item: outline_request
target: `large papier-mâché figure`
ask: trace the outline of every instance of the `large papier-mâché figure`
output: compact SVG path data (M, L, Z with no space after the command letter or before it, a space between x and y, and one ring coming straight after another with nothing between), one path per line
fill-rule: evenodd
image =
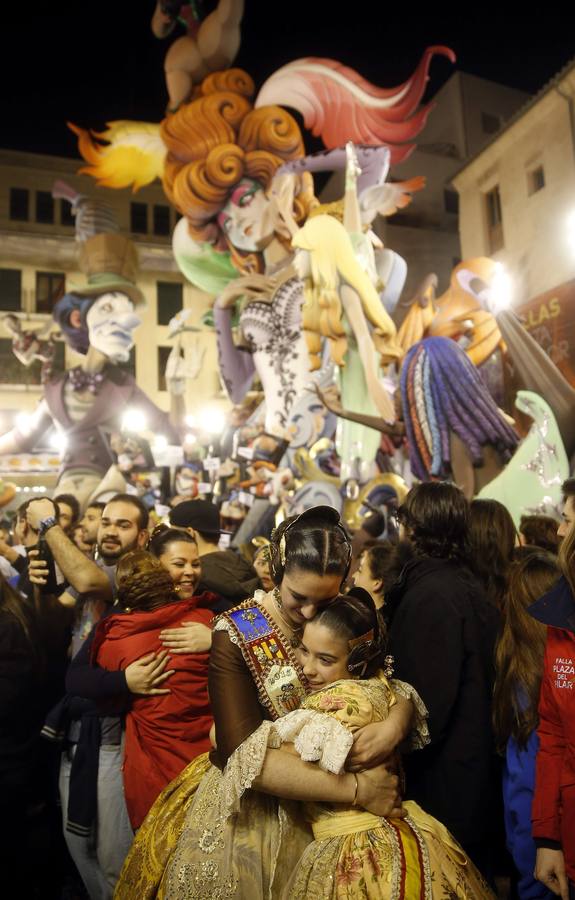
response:
M133 344L133 330L141 322L136 310L145 300L137 284L137 253L133 242L119 234L102 233L93 235L80 245L80 268L87 277L87 285L65 295L55 306L53 316L68 344L85 357L81 365L55 376L44 385L44 396L32 416L29 427L25 431L17 427L0 438L0 453L18 453L32 450L40 437L54 425L66 436L67 442L58 483L58 491L73 493L82 503L124 488L123 478L115 468L109 440L110 433L120 430L122 416L128 406L138 408L146 417L150 429L177 440L177 435L168 418L137 385L132 375L115 364L127 361Z

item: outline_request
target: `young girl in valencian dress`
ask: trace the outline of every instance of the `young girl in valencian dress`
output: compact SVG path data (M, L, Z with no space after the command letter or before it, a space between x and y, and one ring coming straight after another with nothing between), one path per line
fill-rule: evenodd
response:
M306 804L306 816L312 827L314 840L306 847L283 893L283 900L336 900L461 900L485 900L495 897L477 869L445 827L410 800L403 804L406 817L379 817L362 809L361 782L352 804ZM356 587L351 595L341 595L306 624L298 653L304 674L313 691L303 701L299 709L273 724L279 738L303 759L318 763L320 767L337 774L343 771L356 729L385 719L396 701L392 684L380 670L384 641L373 602L368 592Z

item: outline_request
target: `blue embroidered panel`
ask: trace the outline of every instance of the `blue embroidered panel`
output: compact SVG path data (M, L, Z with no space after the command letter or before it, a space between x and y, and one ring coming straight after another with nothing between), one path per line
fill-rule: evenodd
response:
M229 613L230 618L246 642L250 642L273 633L273 629L257 606L235 610Z

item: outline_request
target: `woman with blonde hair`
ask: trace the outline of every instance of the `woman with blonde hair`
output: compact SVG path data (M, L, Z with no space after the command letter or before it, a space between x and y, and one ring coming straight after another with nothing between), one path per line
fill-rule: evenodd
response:
M342 406L359 412L377 416L391 422L396 419L393 400L379 378L379 367L400 357L400 350L396 342L396 329L367 273L358 261L351 238L343 224L329 215L312 216L293 238L292 244L297 250L294 266L305 283L305 301L303 309L303 326L312 360L312 368L318 368L323 336L329 341L332 359L340 369ZM379 435L372 431L373 441L365 438L373 447L353 448L354 433L345 422L337 449L344 461L360 455L365 459L373 459L379 445Z

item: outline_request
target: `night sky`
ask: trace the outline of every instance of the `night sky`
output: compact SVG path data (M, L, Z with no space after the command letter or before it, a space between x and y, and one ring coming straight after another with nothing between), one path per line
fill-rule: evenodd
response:
M361 2L332 3L327 0L246 0L241 51L235 64L247 69L258 85L284 63L305 55L332 57L354 68L380 87L392 87L410 77L426 44L447 44L457 53L459 69L531 92L536 92L575 55L571 28L555 16L530 15L525 4L507 10L504 4L478 4L470 13L468 4L461 4L459 11L411 12L409 3ZM163 58L170 41L160 42L151 33L149 25L155 0L106 0L95 2L50 4L33 0L28 3L6 3L3 12L0 59L0 147L75 156L75 140L66 127L67 119L86 127L101 128L107 120L123 118L160 121L167 100L163 80ZM433 60L428 95L432 95L455 70L446 59ZM215 4L206 0L203 8L209 12Z

